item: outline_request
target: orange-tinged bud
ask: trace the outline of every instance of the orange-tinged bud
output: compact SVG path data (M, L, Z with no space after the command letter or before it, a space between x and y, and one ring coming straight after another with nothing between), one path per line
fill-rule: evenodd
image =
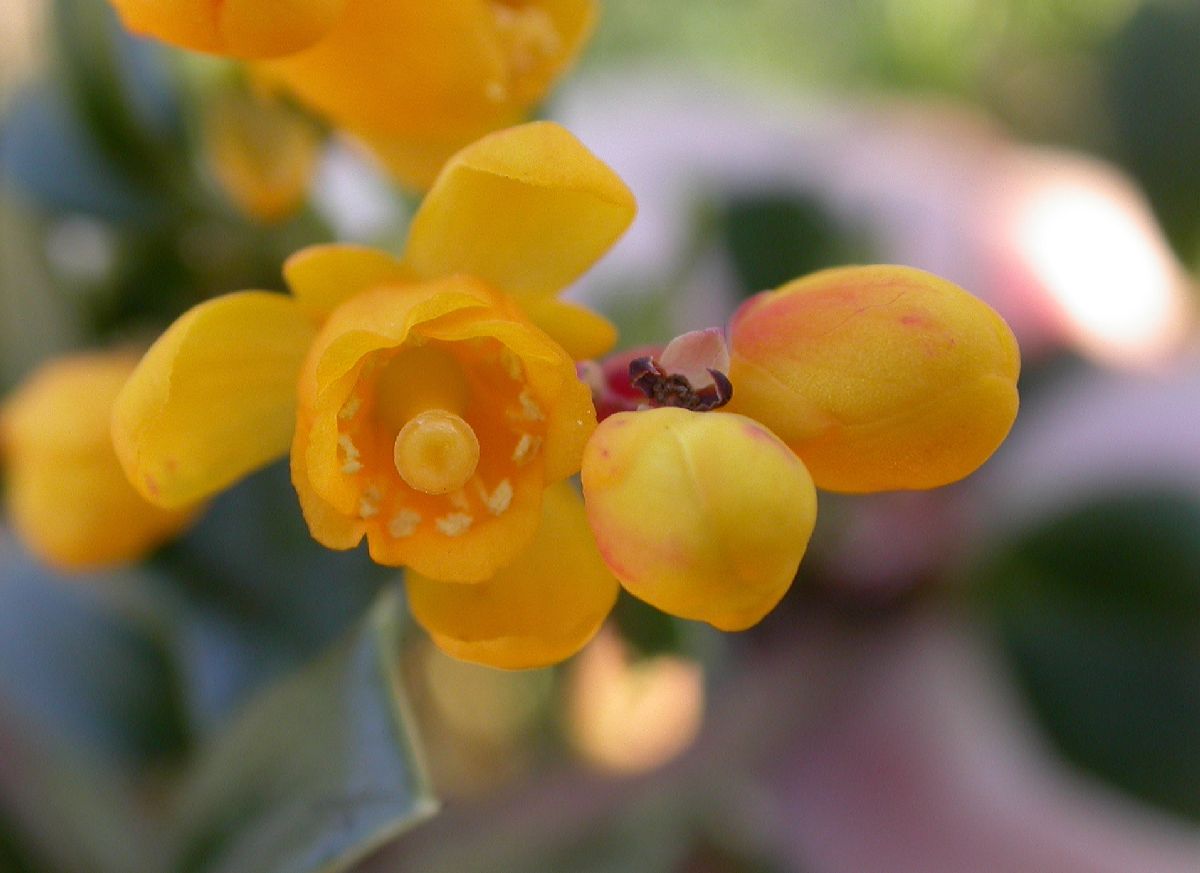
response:
M188 524L196 510L165 510L150 504L136 492L122 471L110 437L110 415L115 398L137 362L137 356L118 352L90 354L55 360L35 372L4 405L0 421L7 476L6 506L13 526L31 550L48 563L66 570L96 569L135 560Z
M685 618L703 620L723 630L741 630L753 625L775 606L791 584L810 537L816 518L816 495L806 467L782 441L757 422L739 415L664 408L610 416L600 424L584 452L582 479L589 521L606 563L630 593L667 612Z
M822 271L751 299L737 312L731 326L733 399L728 409L762 421L801 456L819 488L847 492L934 488L957 480L976 470L1004 440L1016 416L1019 351L1011 330L991 308L954 284L919 270L897 266L864 266Z
M325 35L341 16L344 0L110 0L130 30L189 49L234 57L251 58L273 57L297 51L311 45Z

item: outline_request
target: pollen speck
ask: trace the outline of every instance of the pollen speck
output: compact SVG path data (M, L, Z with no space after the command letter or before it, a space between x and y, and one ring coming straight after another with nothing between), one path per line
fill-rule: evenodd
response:
M413 535L421 521L423 517L417 512L410 509L402 509L391 518L387 526L388 533L395 538L401 538Z
M504 479L499 484L487 500L487 506L489 511L496 516L500 516L508 509L514 494L512 485L509 479Z
M352 419L360 409L362 401L360 397L356 395L350 397L341 408L338 414L339 419L345 421Z
M532 459L536 454L541 444L541 438L537 436L527 433L522 433L514 449L511 459L519 465L523 465Z
M448 536L452 537L462 535L471 527L473 520L471 515L464 513L453 513L435 520L435 525L439 531Z
M541 406L534 400L527 387L518 395L518 401L520 404L522 417L527 420L532 421L539 421L544 420L545 416Z

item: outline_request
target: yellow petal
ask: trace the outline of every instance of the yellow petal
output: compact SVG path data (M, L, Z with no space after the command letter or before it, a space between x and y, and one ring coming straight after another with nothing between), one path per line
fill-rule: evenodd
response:
M580 305L552 298L525 301L523 307L530 320L548 334L565 349L570 356L578 361L599 358L611 350L617 339L616 327L604 317Z
M581 501L570 484L562 483L545 491L540 528L528 550L484 583L464 585L437 581L409 572L406 583L412 613L443 651L460 659L509 670L547 666L568 658L585 645L598 630L616 600L618 584L601 559L588 528Z
M307 247L290 256L284 263L283 274L293 296L306 310L315 315L324 316L358 293L383 284L395 283L409 276L397 259L379 249L347 244L325 244Z
M731 326L733 400L727 408L762 421L802 457L820 488L849 492L934 488L965 477L983 463L1006 437L1017 412L1018 347L1008 326L986 304L949 282L919 270L894 265L829 269L752 298L739 310Z
M316 330L312 322L294 302L283 295L249 291L220 297L195 307L174 323L149 350L116 400L113 418L113 437L117 453L132 483L149 500L164 507L178 507L203 499L286 452L295 424L298 373Z
M379 2L375 0L349 0L337 25L319 44L304 52L257 65L258 76L287 90L300 102L373 145L403 182L425 188L451 153L486 133L519 122L572 62L595 25L596 0L534 0L515 4L506 0L457 0L445 3Z
M12 525L31 550L49 564L68 570L96 569L135 560L186 526L195 514L193 510L168 511L149 504L131 487L116 457L109 432L113 401L137 362L136 354L111 353L86 355L57 360L38 370L6 404L0 417L0 435L7 460L7 506Z
M337 22L343 10L343 0L110 0L129 29L188 49L242 58L272 57L297 51L318 42Z
M290 216L302 205L319 156L321 137L312 122L293 108L243 92L230 89L216 94L203 105L202 129L206 158L214 178L231 201L249 216L264 222L275 222Z
M816 499L812 481L803 464L778 438L756 422L739 415L665 408L610 416L599 425L584 455L582 477L588 517L604 560L630 593L673 615L706 621L723 630L740 630L753 625L775 606L792 582L815 523Z
M555 294L577 278L605 253L630 224L637 209L632 195L616 174L562 127L548 122L536 122L489 135L458 153L446 166L414 217L403 261L417 274L430 278L458 273L473 275L506 292L521 296Z
M482 0L435 2L347 0L344 13L326 37L308 50L255 65L260 75L283 87L305 105L357 134L414 139L478 129L481 121L506 108L487 97L487 83L504 77L505 61L494 35L487 3Z

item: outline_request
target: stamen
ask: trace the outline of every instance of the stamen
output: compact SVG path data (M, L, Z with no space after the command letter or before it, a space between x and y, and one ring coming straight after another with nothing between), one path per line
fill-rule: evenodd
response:
M358 510L360 518L367 520L379 514L379 507L377 503L371 500L365 495L359 499Z
M347 421L351 419L356 415L360 408L362 403L362 398L357 395L353 395L344 403L338 414L339 420Z
M360 460L360 453L350 436L346 434L340 434L338 438L338 444L345 454L345 460L341 466L341 472L350 475L354 474L362 470L363 466Z
M462 535L471 527L473 520L471 515L464 513L453 513L435 520L435 525L439 531L448 536L452 537Z
M521 413L523 418L530 421L537 421L544 420L545 416L543 410L533 398L528 388L526 388L518 395L518 401L521 407Z
M479 442L471 426L460 416L442 409L429 409L411 418L400 430L394 444L393 459L397 472L410 487L427 494L435 495L446 494L462 488L474 475L480 456Z
M395 538L401 538L413 535L422 520L420 513L407 508L401 510L389 520L387 527L388 533Z
M533 458L539 449L542 441L541 437L527 433L522 433L514 449L512 456L512 460L519 465L523 465Z
M500 516L508 509L514 494L510 480L503 479L488 499L487 504L488 509L494 516Z
M513 380L520 380L523 376L523 368L520 360L518 356L508 348L502 348L499 358L500 363L506 374Z

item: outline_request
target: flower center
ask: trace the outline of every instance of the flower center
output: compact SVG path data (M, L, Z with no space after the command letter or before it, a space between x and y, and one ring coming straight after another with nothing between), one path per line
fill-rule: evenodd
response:
M394 465L401 478L413 489L432 495L446 494L463 487L474 476L480 457L480 444L472 427L460 415L441 409L428 409L412 417L400 430L396 437L393 450Z

